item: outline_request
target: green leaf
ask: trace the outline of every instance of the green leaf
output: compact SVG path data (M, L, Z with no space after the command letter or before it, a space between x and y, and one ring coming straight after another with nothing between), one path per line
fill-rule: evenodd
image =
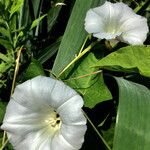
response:
M41 5L42 6L41 0L33 0L31 1L34 13L35 18L37 18L38 17L41 10L40 9Z
M61 38L59 38L56 42L49 46L45 48L42 52L43 53L40 53L38 57L38 61L41 63L43 63L47 61L49 59L56 53L60 45Z
M5 27L0 27L0 32L4 37L8 37L8 40L10 38L10 34L9 30L4 28Z
M114 141L114 145L113 150L149 150L150 148L150 93L149 89L142 85L138 84L125 80L121 78L116 78L119 88L119 103L117 117L115 132Z
M96 68L93 68L92 65L94 65L97 61L96 56L95 58L94 54L91 53L86 57L73 68L75 68L74 71L67 81L68 86L69 85L76 90L82 95L85 102L86 103L84 103L86 107L92 108L97 104L100 102L111 99L112 98L111 94L108 89L104 82L103 78L103 74Z
M28 67L25 74L23 78L25 79L23 80L27 80L30 79L39 75L41 75L45 76L45 75L42 65L39 63L40 62L35 59L32 59L32 61Z
M11 1L10 0L6 0L4 1L5 5L5 11L7 8L8 10L11 3Z
M13 14L19 11L20 11L21 8L24 2L24 0L15 0L14 2L13 0L13 5L11 7L10 14L10 18L11 18Z
M2 87L6 87L6 80L2 79L4 80L0 80L0 90ZM2 75L0 71L0 79Z
M4 19L0 18L0 26L7 27L6 25L6 21Z
M31 30L39 24L42 19L46 16L48 15L46 14L34 20L31 25L30 30Z
M3 73L10 72L11 67L14 66L15 60L14 59L14 55L13 57L12 52L9 52L7 49L7 54L0 53L0 78L5 74ZM0 80L0 85L3 85L4 81L5 80Z
M13 62L11 65L11 63L7 63L1 62L0 65L0 78L2 74L8 71L9 71L9 69L13 66Z
M31 18L31 16L29 12L30 12L29 9L29 1L25 0L23 5L20 11L19 18L19 23L18 21L19 25L19 29L22 27L26 27L32 23Z
M52 70L55 75L58 76L61 71L74 59L76 55L80 50L85 39L87 35L87 33L84 28L84 21L86 14L87 10L88 10L92 7L98 6L98 4L102 1L100 0L88 0L88 3L87 0L76 0L75 4L72 11L71 15L69 19L67 27L61 43L57 56L55 60L54 65Z
M8 50L12 49L12 45L11 44L8 40L0 38L0 44L6 48Z
M2 123L5 112L7 104L8 103L4 102L0 101L0 123Z
M98 62L97 63L95 66L97 66L101 68L104 68L109 70L120 71L133 73L134 72L138 72L142 75L145 76L150 77L150 68L149 70L150 64L150 46L128 46L123 48L122 48L114 52L113 52L102 59Z
M10 61L9 57L8 57L5 55L1 53L0 54L0 60L2 60L6 62L9 62Z

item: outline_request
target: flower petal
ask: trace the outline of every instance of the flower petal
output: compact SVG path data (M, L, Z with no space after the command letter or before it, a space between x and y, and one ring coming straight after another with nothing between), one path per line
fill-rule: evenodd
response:
M52 148L53 150L57 149L72 150L76 150L77 147L81 147L83 141L83 137L85 133L85 128L86 120L80 108L83 106L83 99L72 89L63 83L63 82L47 77L40 76L27 81L16 87L15 91L7 107L5 116L1 128L7 132L10 141L16 150L21 150L19 149L28 150L48 150ZM57 126L58 118L55 111L59 113L61 122L60 126ZM71 126L69 130L67 124L71 125L83 125L83 127L79 127L79 129ZM72 141L78 137L80 140L80 142L75 142L75 147L71 145ZM74 136L74 132L71 132L70 129L74 129L80 134ZM61 131L64 136L60 135L60 131L61 125L63 129ZM64 122L67 125L64 129ZM65 140L69 138L69 142ZM65 135L65 131L68 132Z
M57 108L67 101L71 98L75 96L76 95L78 95L76 91L70 88L70 87L66 85L61 81L56 81L55 86L52 91L50 96L49 103L50 105L56 109Z
M70 144L66 141L62 135L57 133L57 135L56 133L52 141L51 145L51 149L54 150L78 150L75 148Z
M71 125L62 124L60 132L66 141L78 149L80 149L82 145L82 144L84 141L84 135L86 131L87 128L86 125L77 125L71 126L73 125L69 126Z
M40 76L36 77L31 80L29 80L19 85L15 88L15 91L13 95L12 94L13 99L17 101L17 102L25 107L29 108L34 111L42 111L49 107L49 101L50 97L49 96L55 85L56 81L57 80L53 80L55 79Z
M47 130L48 127L42 129L37 132L32 132L23 137L21 137L18 135L13 134L9 133L8 136L9 134L9 139L13 146L15 150L50 150L50 147L52 139L53 136L48 133Z
M85 20L85 30L89 33L96 33L101 32L101 28L102 30L104 25L102 20L100 19L102 19L98 14L93 11L93 9L91 9L87 12Z
M68 86L66 85L62 82L51 78L41 76L37 76L39 77L36 77L23 83L22 84L17 86L14 93L12 97L19 103L22 105L35 111L42 111L49 108L49 106L56 108L73 96L77 94L75 91Z
M46 77L39 76L31 80L32 82L32 89L31 89L33 94L34 100L41 102L38 104L40 105L44 105L43 107L45 108L45 104L47 106L50 106L54 108L55 109L61 105L66 101L68 100L73 96L77 94L75 91L68 86L66 85L61 81ZM43 108L42 109L43 111Z
M125 4L121 2L119 3L114 3L108 2L106 1L103 5L89 10L87 13L85 20L85 30L89 33L93 33L93 36L98 38L101 39L109 39L107 40L116 39L126 43L135 45L136 44L143 44L144 40L145 41L148 31L147 19L136 14L135 14L133 10ZM88 26L89 24L89 28L87 28Z
M33 111L22 106L15 101L16 100L11 99L7 107L5 116L3 122L3 126L2 124L1 129L6 130L8 132L13 133L24 136L25 135L31 132L36 131L37 131L43 128L48 125L43 121L43 118L48 117L44 114L46 113L41 113L33 112ZM47 110L47 112L50 116L51 113L50 110Z
M122 40L126 42L127 43L135 45L142 44L143 44L143 43L146 39L148 31L147 20L144 18L140 16L139 17L133 18L130 19L123 24L121 28L123 28L124 31L121 36Z
M64 124L73 125L84 125L86 124L86 120L81 109L82 105L83 107L83 102L82 98L78 95L76 95L67 101L57 109L57 113L59 114L61 119Z

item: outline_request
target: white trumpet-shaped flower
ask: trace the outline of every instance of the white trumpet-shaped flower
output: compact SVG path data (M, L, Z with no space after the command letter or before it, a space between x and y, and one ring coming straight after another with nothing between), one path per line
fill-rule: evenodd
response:
M84 135L86 131L86 120L84 116L81 108L83 105L83 101L81 97L72 89L66 85L62 82L48 77L38 76L21 84L16 87L14 92L7 107L5 116L1 128L7 132L9 139L13 146L15 150L76 150L80 149L84 140Z
M100 39L105 39L109 40L113 39L134 45L138 45L143 44L143 43L146 39L148 31L147 19L139 15L135 14L133 10L125 4L121 2L117 3L113 3L109 2L106 1L103 5L89 10L88 11L86 15L85 22L85 29L88 33L92 33L94 37L96 37Z

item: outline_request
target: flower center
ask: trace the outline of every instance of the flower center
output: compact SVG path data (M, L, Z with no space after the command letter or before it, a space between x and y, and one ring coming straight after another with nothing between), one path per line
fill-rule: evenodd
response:
M114 33L116 33L116 29L114 29L114 28L110 26L106 26L105 29L106 33L116 34Z
M55 132L60 129L61 123L62 123L60 118L59 114L56 113L56 111L54 111L50 114L52 115L48 117L43 121L49 126L49 128L51 132Z

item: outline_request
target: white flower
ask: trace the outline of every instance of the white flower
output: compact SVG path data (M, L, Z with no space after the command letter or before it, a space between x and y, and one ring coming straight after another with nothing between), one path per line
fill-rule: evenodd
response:
M113 3L109 2L106 1L103 5L89 10L86 15L85 22L85 29L88 33L92 33L94 37L96 37L100 39L108 39L106 40L116 39L123 42L134 45L141 44L144 42L147 36L148 30L147 19L139 15L135 14L133 10L125 4L121 2L117 3Z
M81 97L72 89L60 81L47 77L38 76L19 85L16 88L7 107L5 116L1 128L7 132L9 139L13 146L15 150L76 150L80 149L84 140L84 135L86 131L86 120L82 112L81 108L83 105L83 101Z

